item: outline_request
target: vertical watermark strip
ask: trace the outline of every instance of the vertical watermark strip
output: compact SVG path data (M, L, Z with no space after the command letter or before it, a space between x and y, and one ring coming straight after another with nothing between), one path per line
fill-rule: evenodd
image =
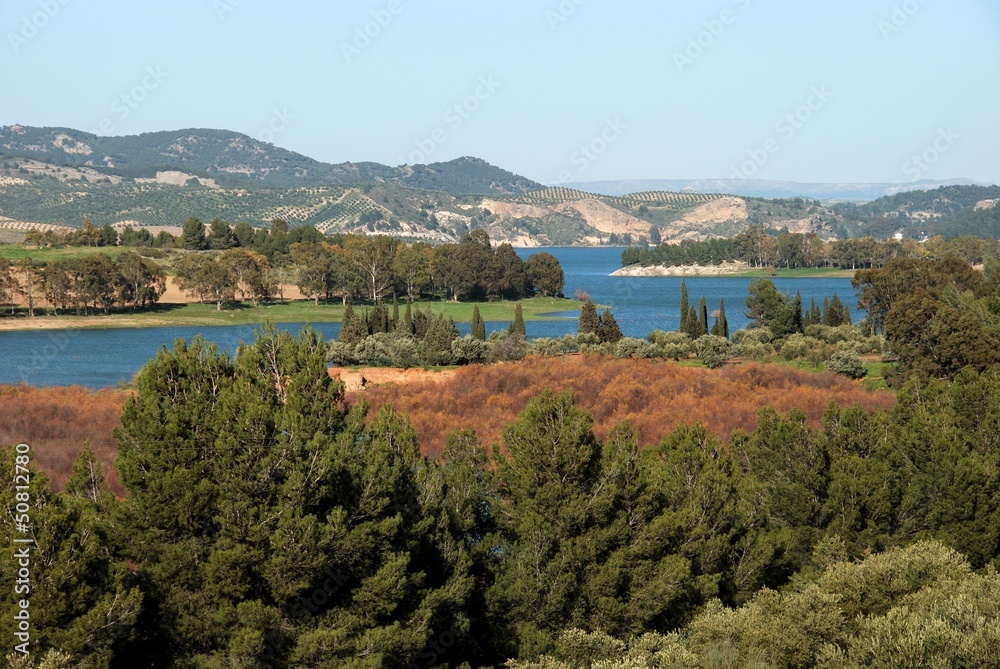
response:
M16 547L13 557L17 568L17 576L15 580L14 593L17 598L17 605L15 614L14 651L24 656L28 656L31 642L30 617L31 563L29 545L35 543L31 533L30 462L30 447L26 444L20 444L15 447L14 487L15 493L14 525L15 533L13 541Z

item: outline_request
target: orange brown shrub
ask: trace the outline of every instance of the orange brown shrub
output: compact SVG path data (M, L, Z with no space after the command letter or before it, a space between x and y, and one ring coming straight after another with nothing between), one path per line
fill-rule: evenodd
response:
M29 444L33 448L35 465L49 476L52 487L60 491L72 472L73 462L88 439L103 468L107 481L116 494L123 494L113 465L116 452L116 445L112 436L128 393L116 390L95 391L75 386L43 388L21 385L17 386L0 386L0 445Z
M451 431L474 427L486 444L499 441L502 428L517 417L529 400L548 388L556 391L573 390L580 405L595 416L595 433L603 439L617 423L627 419L638 432L643 446L657 444L677 427L701 422L726 440L734 429L755 430L759 409L771 406L784 413L798 407L814 427L821 427L823 412L831 402L844 406L892 409L896 396L889 391L867 392L860 383L829 373L816 373L775 365L741 364L714 371L661 360L624 360L595 356L567 356L559 358L533 357L518 363L468 367L457 370L448 382L416 381L401 384L370 386L364 392L373 412L387 402L408 413L418 432L424 453L433 456L441 452Z
M560 358L533 358L517 363L465 367L447 375L409 374L403 382L368 386L364 393L373 413L387 402L408 413L416 428L424 454L439 455L451 431L474 427L485 443L499 442L503 427L514 420L530 400L546 389L574 391L580 405L595 416L595 433L603 439L621 420L628 420L639 434L642 445L655 445L678 426L701 422L726 440L734 429L755 430L758 410L769 405L784 413L794 408L802 410L814 427L820 427L822 415L829 403L888 409L895 405L895 395L889 391L868 392L858 383L830 373L813 373L775 365L741 364L714 371L660 360L620 360L596 356L567 356ZM23 386L0 386L0 445L27 443L34 448L36 465L48 474L55 490L62 489L72 470L72 463L88 438L115 493L123 494L113 465L117 448L112 435L129 392L114 390L95 391L77 387L38 388ZM352 391L347 397L354 402L361 394Z

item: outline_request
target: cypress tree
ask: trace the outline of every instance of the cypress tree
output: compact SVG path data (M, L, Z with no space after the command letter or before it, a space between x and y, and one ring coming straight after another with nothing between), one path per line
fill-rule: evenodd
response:
M824 319L824 324L836 327L845 323L844 306L837 295L834 295L832 299L829 302L829 307L826 315Z
M804 331L802 307L802 299L799 291L796 291L795 297L792 304L792 333L800 333Z
M687 327L688 328L686 333L692 338L698 338L701 334L699 324L699 320L697 307L694 305L690 305L688 310Z
M414 326L413 317L412 315L410 298L407 297L405 308L404 317L404 323L406 331L410 333L411 335L415 333Z
M509 334L518 334L522 336L526 336L526 329L523 317L521 304L517 303L515 307L515 315L514 320L511 324L509 330Z
M725 313L724 300L720 299L720 306L717 317L711 331L712 335L728 338L729 335L728 330L728 324Z
M600 320L597 313L596 306L589 300L585 301L581 310L580 322L578 332L580 334L598 334L600 326Z
M681 284L680 305L680 324L679 331L683 333L689 333L689 298L686 283L682 278Z
M437 365L448 365L451 361L451 348L453 323L442 315L440 315L433 319L424 339L424 360L426 364Z
M852 319L847 305L844 305L843 308L844 315L844 319L843 324L852 325Z
M623 334L615 318L609 309L605 309L599 320L599 335L602 342L611 343L617 343L623 338Z
M830 325L829 320L829 311L830 305L828 297L824 297L822 308L821 321L822 325Z
M481 341L486 341L486 336L485 323L481 315L478 305L475 305L473 311L471 327L471 332L472 336Z
M708 334L709 330L709 322L706 298L703 294L700 300L699 305L699 333L702 335Z
M822 324L822 314L819 305L816 303L814 298L811 298L811 313L810 324L817 325Z
M393 298L391 321L391 330L394 331L398 328L399 322L399 312L398 301L396 296L394 293Z

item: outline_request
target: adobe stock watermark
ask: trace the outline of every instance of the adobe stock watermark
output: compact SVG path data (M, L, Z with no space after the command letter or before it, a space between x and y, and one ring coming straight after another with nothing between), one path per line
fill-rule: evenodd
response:
M587 2L587 0L561 0L555 9L550 9L546 11L545 16L552 30L556 31L560 25L566 23L571 17L575 15L579 8Z
M47 370L54 365L60 364L61 359L73 346L74 341L78 335L78 330L74 329L54 331L46 336L47 343L37 348L33 349L27 365L18 366L18 373L23 383L31 384L37 382L38 374Z
M814 115L824 107L835 94L824 85L813 87L806 101L791 112L778 119L774 127L779 136L773 136L764 141L760 146L747 151L748 158L738 166L734 166L730 178L744 180L752 177L769 162L770 158L781 150L782 141L789 141L812 119Z
M37 11L29 15L22 17L20 30L8 32L8 40L15 55L42 31L72 0L40 0Z
M570 162L576 169L575 174L580 175L586 172L588 168L609 150L610 146L620 138L629 127L618 117L606 119L604 128L589 143L582 145L570 156ZM566 183L573 180L574 172L570 170L565 170L559 173L558 183Z
M281 108L272 110L272 116L268 123L257 132L256 139L261 142L273 144L275 138L289 127L295 116L288 111L286 106Z
M415 140L414 144L416 148L407 158L400 157L400 164L426 164L441 145L449 140L449 132L456 132L481 108L482 104L489 100L503 84L490 75L480 77L478 84L472 93L450 107L443 112L442 119L446 127L437 127L427 137Z
M673 61L679 73L683 74L686 68L690 67L709 50L726 31L728 27L737 23L739 16L751 6L752 0L733 0L733 4L737 7L738 12L731 9L724 9L717 17L703 22L703 30L690 37L684 49L673 53Z
M225 21L227 17L244 4L245 0L213 0L213 8L217 16L220 21Z
M391 24L396 16L403 12L403 4L398 0L391 0L385 8L371 12L372 19L361 26L356 27L351 42L341 42L341 51L347 63L352 63L354 59L361 55Z
M116 130L116 122L124 122L148 99L150 95L159 88L170 75L160 66L151 66L146 68L145 74L137 85L126 91L114 100L110 107L113 117L106 117L99 122L96 134L111 135Z
M901 3L893 5L892 11L888 19L879 19L877 26L885 41L888 41L892 35L899 31L927 4L928 0L905 0Z
M439 634L433 639L429 641L419 653L417 658L422 662L409 664L407 669L421 669L421 667L434 667L439 665L441 659L468 633L462 630L457 621L452 624L450 628ZM467 621L468 625L474 623L478 619L470 617Z
M939 128L936 137L926 149L919 154L912 156L903 166L903 173L910 177L914 181L918 180L952 148L961 136L950 128Z

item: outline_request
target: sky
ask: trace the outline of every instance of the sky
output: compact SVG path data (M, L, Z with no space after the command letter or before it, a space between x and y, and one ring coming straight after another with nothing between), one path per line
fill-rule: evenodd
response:
M812 182L903 182L965 178L1000 184L1000 3L996 0L685 0L505 0L498 2L427 0L284 1L244 0L4 0L0 5L0 70L3 74L0 125L62 126L110 136L187 128L231 129L326 162L429 163L472 155L545 184L628 179L752 178Z

